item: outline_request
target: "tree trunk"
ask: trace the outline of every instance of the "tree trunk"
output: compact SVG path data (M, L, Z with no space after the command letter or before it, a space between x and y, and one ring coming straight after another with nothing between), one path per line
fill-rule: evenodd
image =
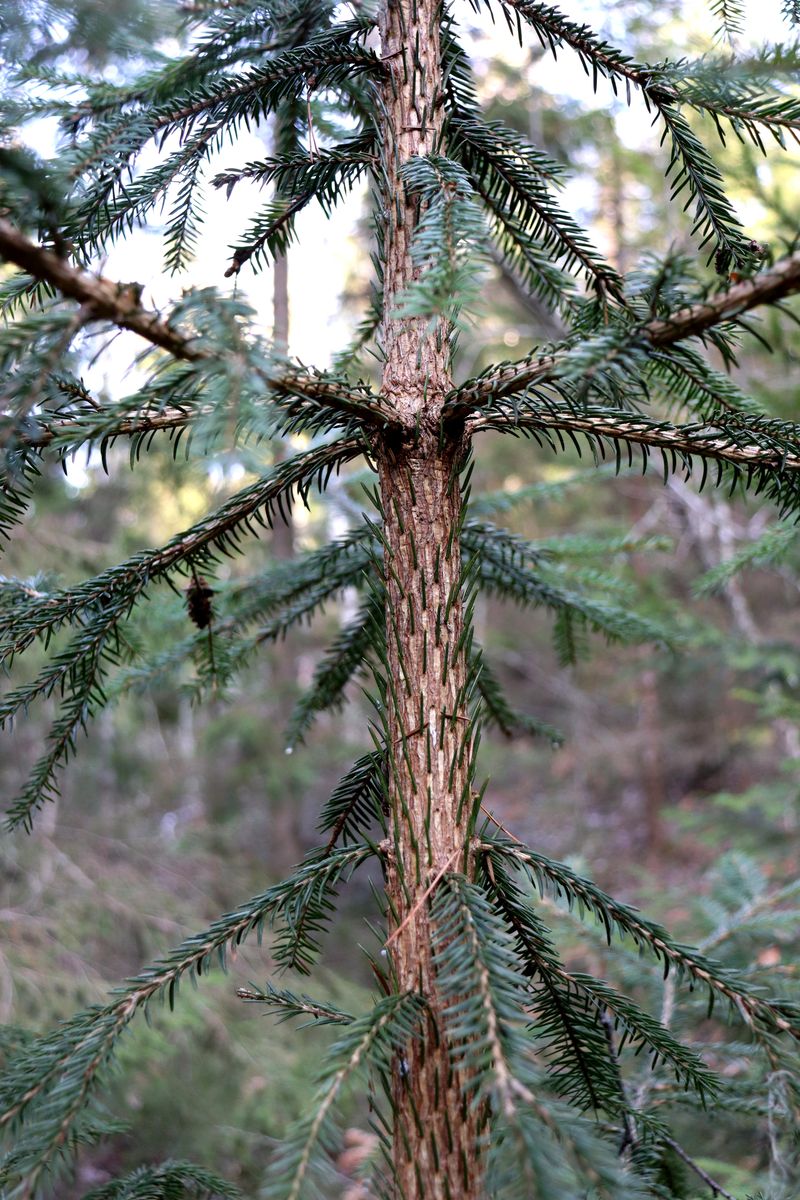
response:
M288 259L285 253L277 256L274 263L273 288L273 344L276 352L284 355L288 354L289 328ZM275 523L272 533L272 548L276 558L289 559L294 556L294 528L291 512L287 511L284 520ZM283 443L276 442L275 462L280 461L284 451Z
M303 800L308 790L299 786L297 767L291 766L286 770L281 796L273 798L270 814L269 865L281 875L302 857L304 838ZM271 647L271 656L273 680L271 705L277 708L274 717L285 725L287 713L291 711L297 692L296 650L285 641L278 641ZM288 354L289 326L288 257L284 252L275 258L273 273L273 343L276 353ZM271 539L271 551L276 560L291 560L295 553L295 530L291 510L287 509L282 520L274 522ZM277 439L274 444L274 462L278 463L286 457L287 444Z
M381 16L382 52L390 77L384 91L385 252L383 346L384 353L383 394L394 407L406 430L390 445L385 436L376 450L384 515L389 679L386 698L391 826L387 859L387 893L394 984L400 991L419 990L429 1002L428 1029L396 1067L393 1087L395 1188L399 1200L478 1200L482 1193L478 1116L464 1103L463 1082L451 1071L441 1030L430 937L429 888L446 870L472 872L468 830L471 802L472 746L466 699L468 682L458 534L462 502L459 479L465 446L459 433L441 437L440 410L450 385L448 344L443 323L431 332L424 321L393 317L397 297L415 276L409 248L418 214L415 200L406 195L400 169L414 155L441 152L439 5L433 0L390 0Z

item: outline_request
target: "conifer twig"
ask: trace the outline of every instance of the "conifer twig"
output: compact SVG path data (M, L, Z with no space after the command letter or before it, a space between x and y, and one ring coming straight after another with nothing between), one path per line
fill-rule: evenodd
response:
M737 1200L737 1198L715 1179L706 1172L703 1167L684 1150L680 1144L670 1137L661 1135L660 1140L671 1148L682 1160L711 1190L714 1196L720 1196L727 1200Z
M628 1147L635 1147L637 1140L636 1126L630 1110L630 1105L622 1074L618 1049L615 1036L615 1026L607 1008L599 1011L599 1021L604 1033L608 1049L609 1059L622 1103L623 1139L618 1151L621 1156Z
M136 333L152 344L167 350L176 357L192 361L205 357L205 353L191 338L163 322L159 315L141 306L137 284L120 284L78 269L55 253L33 242L4 217L0 217L0 257L15 264L35 278L54 287L65 296L91 307L96 318L108 320L120 327Z
M130 331L184 361L199 361L211 357L210 352L199 344L197 339L176 329L154 312L141 305L139 284L119 283L77 268L55 253L34 242L4 217L0 216L0 259L13 263L36 279L57 289L64 296L77 301L96 319L109 321L119 328ZM341 409L368 421L372 419L384 424L392 419L391 410L366 392L355 395L332 381L318 380L290 368L279 375L273 376L260 372L267 386L296 395L320 400L331 407Z
M548 408L543 407L506 413L502 410L476 419L470 424L474 432L502 427L512 427L572 431L594 437L633 443L683 455L712 459L743 468L765 467L778 472L800 470L800 439L795 439L797 451L788 451L784 445L759 445L754 436L745 441L751 431L743 424L736 429L743 439L737 445L727 433L721 432L716 436L708 431L721 426L721 422L708 421L684 425L667 425L648 417L605 409L594 411L588 407L584 415L578 410Z
M457 847L449 856L403 920L386 940L385 948L391 944L417 913L443 876L449 869L454 859L460 851L461 847Z
M651 321L643 325L640 332L642 341L654 347L667 347L691 337L698 337L715 327L761 305L771 304L800 292L800 252L780 261L774 266L713 295L707 299L679 309L669 317ZM489 400L519 392L531 384L539 384L555 377L563 360L563 354L556 353L531 361L524 361L503 367L494 373L465 383L450 395L448 407L453 416L478 407Z
M188 424L195 414L188 409L181 408L169 408L122 419L108 430L107 437L124 437L153 432L178 429ZM14 444L31 449L45 449L55 441L70 437L73 430L77 432L79 425L79 418L66 418L55 421L48 421L37 416L35 432L29 433L14 429Z

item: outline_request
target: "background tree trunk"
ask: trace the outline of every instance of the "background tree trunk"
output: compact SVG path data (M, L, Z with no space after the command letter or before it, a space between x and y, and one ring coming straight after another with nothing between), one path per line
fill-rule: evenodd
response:
M404 1200L476 1200L482 1193L477 1114L464 1101L463 1082L452 1071L437 1015L437 993L432 957L428 889L447 870L471 872L468 828L471 805L472 746L467 705L468 676L458 535L462 503L459 481L465 446L459 433L442 438L439 415L450 385L447 330L441 321L433 332L421 321L394 317L397 298L415 277L410 247L418 215L416 201L405 192L401 168L412 156L441 152L439 5L433 0L403 0L387 4L381 19L382 52L390 77L384 91L385 252L383 344L384 354L383 391L407 429L391 446L384 436L377 453L384 518L388 656L387 721L391 818L387 887L392 963L398 990L419 990L430 1003L429 1026L394 1070L394 1164L397 1194Z
M298 785L296 768L288 769L281 799L273 797L270 818L270 865L281 874L302 858L304 825L302 808L304 792ZM297 693L297 664L295 650L283 639L271 648L274 684L272 704L277 699L277 719L285 727ZM276 353L288 355L290 321L288 257L284 252L275 258L273 273L273 343ZM295 529L291 510L287 509L283 519L274 523L271 535L271 551L276 560L291 560L295 553ZM288 447L283 441L274 441L274 462L282 461L286 456Z
M289 304L288 275L288 256L284 253L276 257L274 264L273 287L273 343L276 352L284 355L288 354L290 309ZM272 532L272 551L276 558L285 560L294 557L295 530L291 512L286 512L284 520L275 522ZM288 676L293 682L295 670L292 655L276 653L284 645L280 644L276 649L275 660L279 665L288 659ZM286 446L281 442L275 442L275 462L280 461L286 456Z

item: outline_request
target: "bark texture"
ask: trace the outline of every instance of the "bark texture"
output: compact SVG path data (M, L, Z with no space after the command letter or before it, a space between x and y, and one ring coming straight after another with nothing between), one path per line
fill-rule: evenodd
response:
M464 450L463 435L453 427L443 438L440 419L445 395L451 387L446 329L429 330L424 321L393 317L397 298L415 277L410 248L418 216L417 201L405 193L401 168L412 156L441 152L439 4L430 0L389 0L382 15L382 54L388 70L383 96L385 301L383 396L402 422L402 432L383 433L375 449L384 511L388 651L387 738L389 747L391 826L387 858L390 951L395 985L400 991L419 990L428 999L431 1016L425 1034L396 1067L394 1082L394 1167L397 1200L476 1200L482 1194L478 1118L463 1102L463 1082L452 1073L437 1014L438 1001L431 949L430 888L446 871L472 872L467 828L471 806L472 744L467 707L468 673L458 534L462 503L459 476Z

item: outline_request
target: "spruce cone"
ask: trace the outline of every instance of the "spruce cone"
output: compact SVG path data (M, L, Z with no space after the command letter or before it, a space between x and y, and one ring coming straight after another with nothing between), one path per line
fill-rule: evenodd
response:
M186 590L186 602L189 617L199 629L208 628L213 618L212 599L214 590L203 576L195 574Z

